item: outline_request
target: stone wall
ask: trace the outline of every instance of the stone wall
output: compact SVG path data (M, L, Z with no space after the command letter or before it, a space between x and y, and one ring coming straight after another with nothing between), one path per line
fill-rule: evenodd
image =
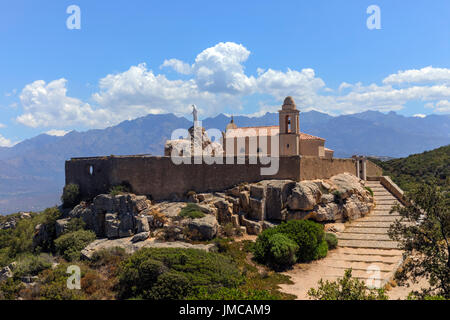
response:
M102 193L107 193L112 186L127 183L132 186L132 192L143 195L147 195L156 200L181 198L189 191L204 192L221 191L243 182L249 183L273 179L287 179L297 181L329 178L337 174L346 172L356 175L355 159L322 159L315 157L298 156L280 157L278 174L272 175L261 175L261 168L270 166L261 164L250 164L247 157L244 164L237 164L236 158L224 158L224 163L228 161L235 164L183 164L175 165L170 157L136 156L110 156L112 157L75 158L66 162L66 184L72 183L79 184L82 198L91 198Z
M300 156L280 157L279 170L276 175L261 175L261 168L270 166L259 164L252 164L246 159L245 164L236 164L236 158L230 159L234 164L185 164L175 165L169 157L132 156L114 157L88 158L76 158L66 162L66 184L73 183L79 185L83 198L90 198L98 194L107 192L111 187L125 182L131 185L133 192L137 194L150 195L154 200L159 200L184 196L188 191L193 190L197 192L207 192L224 190L242 182L255 182L267 179L288 179L299 181L300 177ZM228 162L225 158L224 163Z
M383 172L382 168L377 165L369 160L367 160L366 165L367 174L366 172L367 177L375 177L382 176Z
M310 157L302 156L300 163L300 180L326 179L337 174L347 172L351 174L356 175L356 161L352 159L337 159L339 158L327 159L314 157Z

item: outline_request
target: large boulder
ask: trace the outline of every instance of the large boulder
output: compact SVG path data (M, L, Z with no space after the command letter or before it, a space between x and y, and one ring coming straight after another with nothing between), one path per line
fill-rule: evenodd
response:
M265 207L266 211L266 219L273 220L284 220L285 217L283 217L282 211L285 207L288 197L292 191L296 184L296 183L290 180L272 180L267 184L266 197L266 203Z
M342 199L346 199L355 193L360 194L365 194L366 192L361 183L360 179L353 175L348 173L343 173L334 176L330 178L330 180L337 190L339 195Z
M35 232L32 243L33 247L34 248L47 246L53 239L54 235L49 225L47 224L37 224L35 228Z
M116 213L109 213L105 214L105 236L109 239L119 238L119 230L120 222L118 218L118 214Z
M13 273L10 268L11 267L7 266L1 269L0 270L0 281L6 280L13 277Z
M62 235L67 229L68 224L70 220L71 219L65 218L67 219L60 219L56 221L55 227L56 237L58 237Z
M363 202L356 196L358 195L352 195L351 197L347 199L346 203L344 205L344 215L350 220L354 220L364 216L369 213L371 209L371 205L365 202Z
M305 211L309 210L313 210L314 208L320 201L322 194L319 187L314 183L310 181L302 181L304 182L297 183L295 187L292 189L292 193L289 197L287 201L287 206L292 210L303 210Z
M246 227L246 230L247 234L252 235L257 235L261 233L263 229L262 227L262 223L259 221L250 220L241 215L240 218L240 224L245 227Z
M316 221L320 222L331 221L342 221L344 217L344 213L342 205L332 202L330 203L317 205L315 209L315 213L312 218Z
M220 199L215 202L214 205L217 209L217 218L220 224L224 224L232 222L232 218L231 217L233 214L233 205L224 199Z
M188 229L192 232L192 231L198 233L199 238L195 240L209 240L213 239L216 235L218 230L219 225L216 218L212 215L208 215L198 219L194 219L187 224Z
M150 236L150 232L142 232L135 235L131 238L131 242L135 243L138 242L147 240Z
M148 216L141 214L135 218L136 220L136 233L149 232L150 230L149 222L148 220Z
M104 249L114 248L119 247L124 249L128 254L132 254L138 250L145 248L172 248L195 249L208 251L212 251L216 247L215 244L193 244L179 241L169 242L155 241L151 240L143 241L132 242L132 237L124 238L111 240L107 239L99 239L92 242L80 252L83 259L90 259L93 257L94 253Z

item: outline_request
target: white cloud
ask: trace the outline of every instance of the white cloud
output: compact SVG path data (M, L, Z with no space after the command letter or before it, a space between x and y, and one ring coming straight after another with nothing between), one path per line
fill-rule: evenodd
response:
M53 129L55 130L50 130L46 132L44 132L48 135L52 136L56 136L60 137L66 135L66 134L71 131L59 130Z
M187 75L191 73L192 69L190 65L181 61L177 59L168 59L170 60L165 60L163 64L160 67L160 68L169 67L181 74L183 74Z
M268 68L256 68L256 76L246 73L244 65L250 56L250 51L242 45L231 42L222 42L199 53L192 64L176 59L165 60L160 69L168 67L185 76L180 79L170 80L163 74L157 74L144 63L133 66L123 72L107 75L98 81L99 90L92 95L92 104L67 95L67 80L61 79L46 83L40 79L26 86L19 95L23 112L16 120L21 123L33 127L45 127L58 130L79 125L100 128L149 114L167 113L171 112L177 115L187 115L191 113L190 104L196 104L202 117L212 116L228 108L228 112L243 113L243 102L245 98L255 94L269 95L268 103L260 104L260 110L254 114L263 114L268 111L277 111L285 96L292 95L301 111L316 110L333 114L345 114L364 111L369 109L382 111L401 110L409 101L420 101L425 103L436 112L448 112L450 96L450 69L428 67L418 70L406 70L387 76L380 84L374 83L365 85L360 82L352 83L343 82L336 91L327 87L325 82L311 68L279 70Z
M424 114L414 114L413 117L421 118L425 118L427 116Z
M0 128L4 128L7 126L4 124L0 123Z
M450 101L448 100L442 100L435 103L427 103L425 106L425 107L434 109L437 112L442 113L446 113L450 112Z
M104 126L110 122L110 113L103 109L94 110L89 104L83 102L79 99L67 96L66 79L59 79L47 83L42 80L38 80L26 86L22 91L20 95L21 104L25 112L15 119L20 123L33 128L42 127L69 127L77 125L84 125L92 127L100 126Z
M0 147L10 147L14 145L11 141L12 140L7 139L0 134Z
M450 69L446 68L433 68L432 66L428 66L418 70L416 69L401 71L395 74L390 75L383 80L383 83L388 84L416 83L442 82L450 83Z

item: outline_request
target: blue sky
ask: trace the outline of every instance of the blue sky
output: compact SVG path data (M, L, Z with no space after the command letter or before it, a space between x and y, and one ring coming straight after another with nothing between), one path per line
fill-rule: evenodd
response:
M450 113L450 4L449 0L417 1L346 0L286 1L102 1L98 0L80 1L28 1L16 0L2 3L0 9L0 146L8 146L43 132L58 134L74 129L100 128L150 113L172 112L181 115L189 114L189 104L196 103L203 117L216 115L221 112L229 114L258 114L277 110L284 96L292 95L302 111L314 109L336 115L371 110L394 111L407 116ZM81 30L68 30L66 8L71 5L78 5L81 11ZM381 12L381 30L369 30L365 24L369 16L366 11L370 5L377 5Z

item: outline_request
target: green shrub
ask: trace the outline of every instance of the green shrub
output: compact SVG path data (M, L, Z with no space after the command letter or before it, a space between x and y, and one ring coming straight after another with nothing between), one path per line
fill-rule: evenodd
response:
M193 203L189 203L183 208L182 208L179 214L179 217L186 218L196 219L197 218L201 218L205 217L205 215L197 205Z
M211 294L206 290L201 290L194 296L188 297L188 299L197 300L277 300L280 298L270 293L268 290L250 289L244 290L240 288L228 288L224 287Z
M116 185L110 188L109 193L111 196L115 196L126 193L130 193L131 192L131 188L127 185L123 184L119 185Z
M292 240L283 234L273 234L269 239L269 264L276 269L283 269L292 265L296 262L297 259L296 254L299 248L297 244Z
M331 233L325 233L325 239L328 245L328 248L331 249L335 249L337 247L338 241L338 240L335 234Z
M85 247L91 242L95 240L96 236L94 232L90 231L83 230L79 230L74 232L68 233L61 236L54 241L55 245L56 251L68 261L79 260L81 251Z
M67 273L67 269L69 265L68 263L62 263L54 269L45 270L41 273L39 281L41 285L37 287L38 292L37 293L38 298L42 300L79 300L87 298L85 294L82 290L72 290L67 287L67 280L71 275ZM84 274L83 266L80 266L81 270L81 276L85 275Z
M230 258L220 254L208 252L202 250L165 248L145 248L136 252L122 263L118 276L119 280L118 284L119 298L166 299L179 299L194 295L202 288L212 292L216 291L221 287L236 287L243 282L244 278L240 271ZM171 286L175 287L178 292L172 291Z
M24 287L23 283L19 280L17 279L9 278L3 281L0 281L0 300L16 300L19 294L20 290L24 288Z
M80 201L81 200L80 195L80 190L78 185L76 184L69 184L65 186L64 185L63 193L61 197L61 199L64 208L71 208L77 205Z
M25 254L19 257L16 262L18 262L14 268L14 276L18 278L24 276L34 276L38 275L42 271L51 268L53 260L51 256L45 253L38 255L29 254Z
M308 292L308 295L312 298L318 300L387 300L388 298L383 289L368 289L364 282L352 278L352 270L350 269L345 271L345 276L334 282L320 280L318 289L311 288Z
M326 241L324 239L319 245L317 249L317 253L314 260L321 259L325 258L328 252L328 245Z
M81 230L85 230L86 224L82 218L72 218L67 224L64 231L64 234L73 232Z
M282 224L274 228L268 229L262 232L258 237L254 247L254 255L256 260L262 263L270 263L271 257L270 246L270 238L275 234L284 234L298 246L296 254L297 260L299 262L305 262L317 259L325 254L326 256L327 248L323 245L324 239L324 235L323 226L312 221L304 220L294 220Z
M319 224L312 221L304 220L293 220L278 226L279 232L285 234L296 243L299 247L297 254L298 261L303 262L311 261L315 259L317 250L319 246L324 239L324 235L323 226Z
M182 273L174 272L170 271L164 273L160 275L148 294L148 298L152 300L180 300L184 299L190 295L192 291L191 285L187 277Z

